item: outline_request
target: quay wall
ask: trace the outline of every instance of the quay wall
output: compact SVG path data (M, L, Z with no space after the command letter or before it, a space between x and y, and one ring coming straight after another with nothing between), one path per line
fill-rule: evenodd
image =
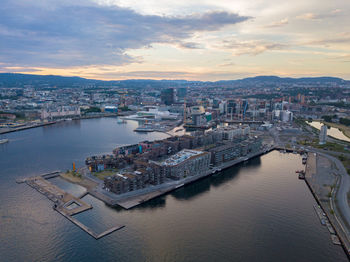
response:
M141 194L132 196L132 197L128 196L123 199L122 195L119 200L113 199L104 194L98 192L92 191L89 192L90 194L103 201L108 205L113 206L120 206L126 209L129 209L139 205L157 197L159 197L184 186L190 184L224 170L246 161L270 152L276 149L272 148L268 150L262 150L256 153L243 157L229 161L224 163L219 166L215 167L215 169L210 169L203 174L187 178L181 181L178 181L182 184L173 184L168 187L159 189L154 189L156 190L146 193L139 192ZM138 201L128 201L128 199L132 199L134 198L138 198ZM130 202L126 204L126 202Z
M315 167L312 171L308 168L310 164L309 160L310 158L310 154L315 154L313 153L309 153L307 163L305 169L305 182L310 191L317 203L321 208L324 213L325 213L328 220L334 229L336 233L339 238L342 247L349 260L350 260L350 246L348 242L345 238L343 234L345 233L341 232L340 231L339 226L334 223L333 219L330 219L331 215L328 210L324 205L325 205L325 203L321 201L315 190L312 185L311 181L309 181L310 177L312 174L312 172L317 173L317 163L314 163ZM313 160L316 162L316 155Z

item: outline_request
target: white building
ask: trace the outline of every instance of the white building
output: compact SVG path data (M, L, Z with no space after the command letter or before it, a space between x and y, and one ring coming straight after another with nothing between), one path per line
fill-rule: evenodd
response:
M225 114L226 113L226 109L227 103L226 101L223 101L219 103L219 106L220 114Z
M291 111L287 110L274 110L273 113L273 118L279 120L281 120L283 122L292 122L293 120L293 113Z
M250 132L250 127L247 125L232 125L234 126L229 126L218 128L217 131L218 132L222 133L222 138L231 141L239 137L245 136L249 136Z
M319 144L322 145L326 143L327 137L327 126L325 125L323 125L320 130L319 139Z

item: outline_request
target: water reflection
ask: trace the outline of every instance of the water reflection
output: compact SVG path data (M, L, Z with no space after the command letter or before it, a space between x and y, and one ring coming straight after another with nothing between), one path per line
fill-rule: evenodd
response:
M98 232L117 224L126 225L123 229L97 241L52 209L52 202L35 190L25 185L18 185L14 182L17 177L28 176L58 169L65 170L71 167L72 161L83 160L88 155L110 152L117 144L138 142L146 137L132 131L138 123L117 124L115 119L93 119L80 121L80 127L68 124L63 127L51 126L49 132L43 133L43 128L34 129L8 134L9 139L22 140L7 144L5 153L0 150L0 212L1 222L0 249L1 259L7 262L24 261L195 261L247 261L251 262L272 261L348 261L342 249L332 244L327 229L321 225L312 207L315 202L305 183L297 178L294 171L301 168L300 156L281 154L275 151L250 161L245 165L239 165L224 171L222 174L201 180L171 193L145 203L134 209L128 210L108 207L101 201L89 196L83 199L93 204L93 209L80 214L76 217ZM164 138L162 134L151 133L146 136L148 140Z

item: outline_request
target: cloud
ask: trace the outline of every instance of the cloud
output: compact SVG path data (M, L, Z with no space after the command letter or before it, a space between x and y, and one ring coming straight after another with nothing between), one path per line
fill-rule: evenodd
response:
M269 28L280 27L288 24L289 22L288 18L285 18L279 21L274 22L264 27Z
M297 19L302 20L320 20L328 18L332 18L337 16L342 12L341 9L335 9L328 13L320 14L310 13L312 12L302 14L296 17Z
M200 14L193 14L185 16L172 16L142 15L130 9L114 6L104 6L88 1L77 0L73 1L62 0L44 1L3 0L0 6L0 61L11 66L74 66L108 64L115 65L122 65L138 61L138 59L127 54L128 50L150 46L154 43L177 43L184 48L198 48L197 44L187 41L195 32L212 31L219 30L226 26L233 25L248 20L249 17L222 11L218 12L214 11Z
M345 63L350 63L350 54L341 54L343 55L334 56L336 57L331 57L331 60Z
M319 45L327 47L334 45L345 44L350 44L350 33L340 33L342 34L338 34L338 35L331 38L327 38L311 41L305 44L312 45Z
M228 63L224 63L217 65L220 67L229 67L237 65L233 62L226 62Z
M6 67L1 66L1 62L0 65L0 72L5 73L5 72L8 73L14 73L21 72L25 73L28 72L32 73L33 72L41 72L41 70L40 69L32 68L16 67L8 67L4 66Z
M206 80L212 80L233 79L238 78L244 76L250 76L251 74L250 72L242 71L237 72L225 71L227 70L217 71L213 70L213 71L198 72L184 71L133 71L119 72L117 71L105 74L106 73L99 74L99 73L91 75L90 78L109 79L113 80L118 79L176 79L199 80L197 79Z
M313 20L317 19L317 15L316 15L313 13L305 13L303 14L298 16L295 18L302 20Z
M243 55L251 55L255 56L263 53L264 52L271 50L281 50L287 48L288 46L284 44L271 42L260 41L254 40L246 41L228 40L224 40L219 48L224 48L222 49L230 50L233 54L238 56Z
M201 49L201 48L200 44L193 42L188 42L178 41L180 42L176 45L179 47L185 49Z

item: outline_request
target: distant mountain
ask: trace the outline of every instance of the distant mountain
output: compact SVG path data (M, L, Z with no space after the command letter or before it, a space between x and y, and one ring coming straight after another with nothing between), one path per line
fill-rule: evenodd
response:
M0 87L23 87L27 85L31 85L37 87L54 87L63 88L67 87L96 86L113 86L134 88L153 87L157 87L161 88L170 87L195 86L211 86L215 87L220 86L229 86L236 87L245 86L249 87L254 85L263 87L267 86L271 87L286 84L286 85L297 84L335 84L337 85L346 84L350 86L350 82L337 77L319 77L297 78L283 78L276 76L260 76L252 77L236 80L223 80L214 82L204 81L171 80L159 80L137 79L114 81L108 81L89 79L78 77L68 77L52 75L35 75L11 73L0 73Z
M0 73L0 87L19 87L27 85L42 86L48 85L52 87L53 86L61 87L86 84L96 84L104 81L87 79L79 77L67 77L52 75L34 75L28 74L6 73Z
M237 80L217 81L220 82L231 82L235 83L250 82L261 82L261 83L265 82L286 83L293 83L312 82L316 83L318 82L323 83L328 82L341 83L350 82L343 79L335 77L313 77L299 78L295 78L287 77L283 78L276 76L258 76L254 77L251 77Z

